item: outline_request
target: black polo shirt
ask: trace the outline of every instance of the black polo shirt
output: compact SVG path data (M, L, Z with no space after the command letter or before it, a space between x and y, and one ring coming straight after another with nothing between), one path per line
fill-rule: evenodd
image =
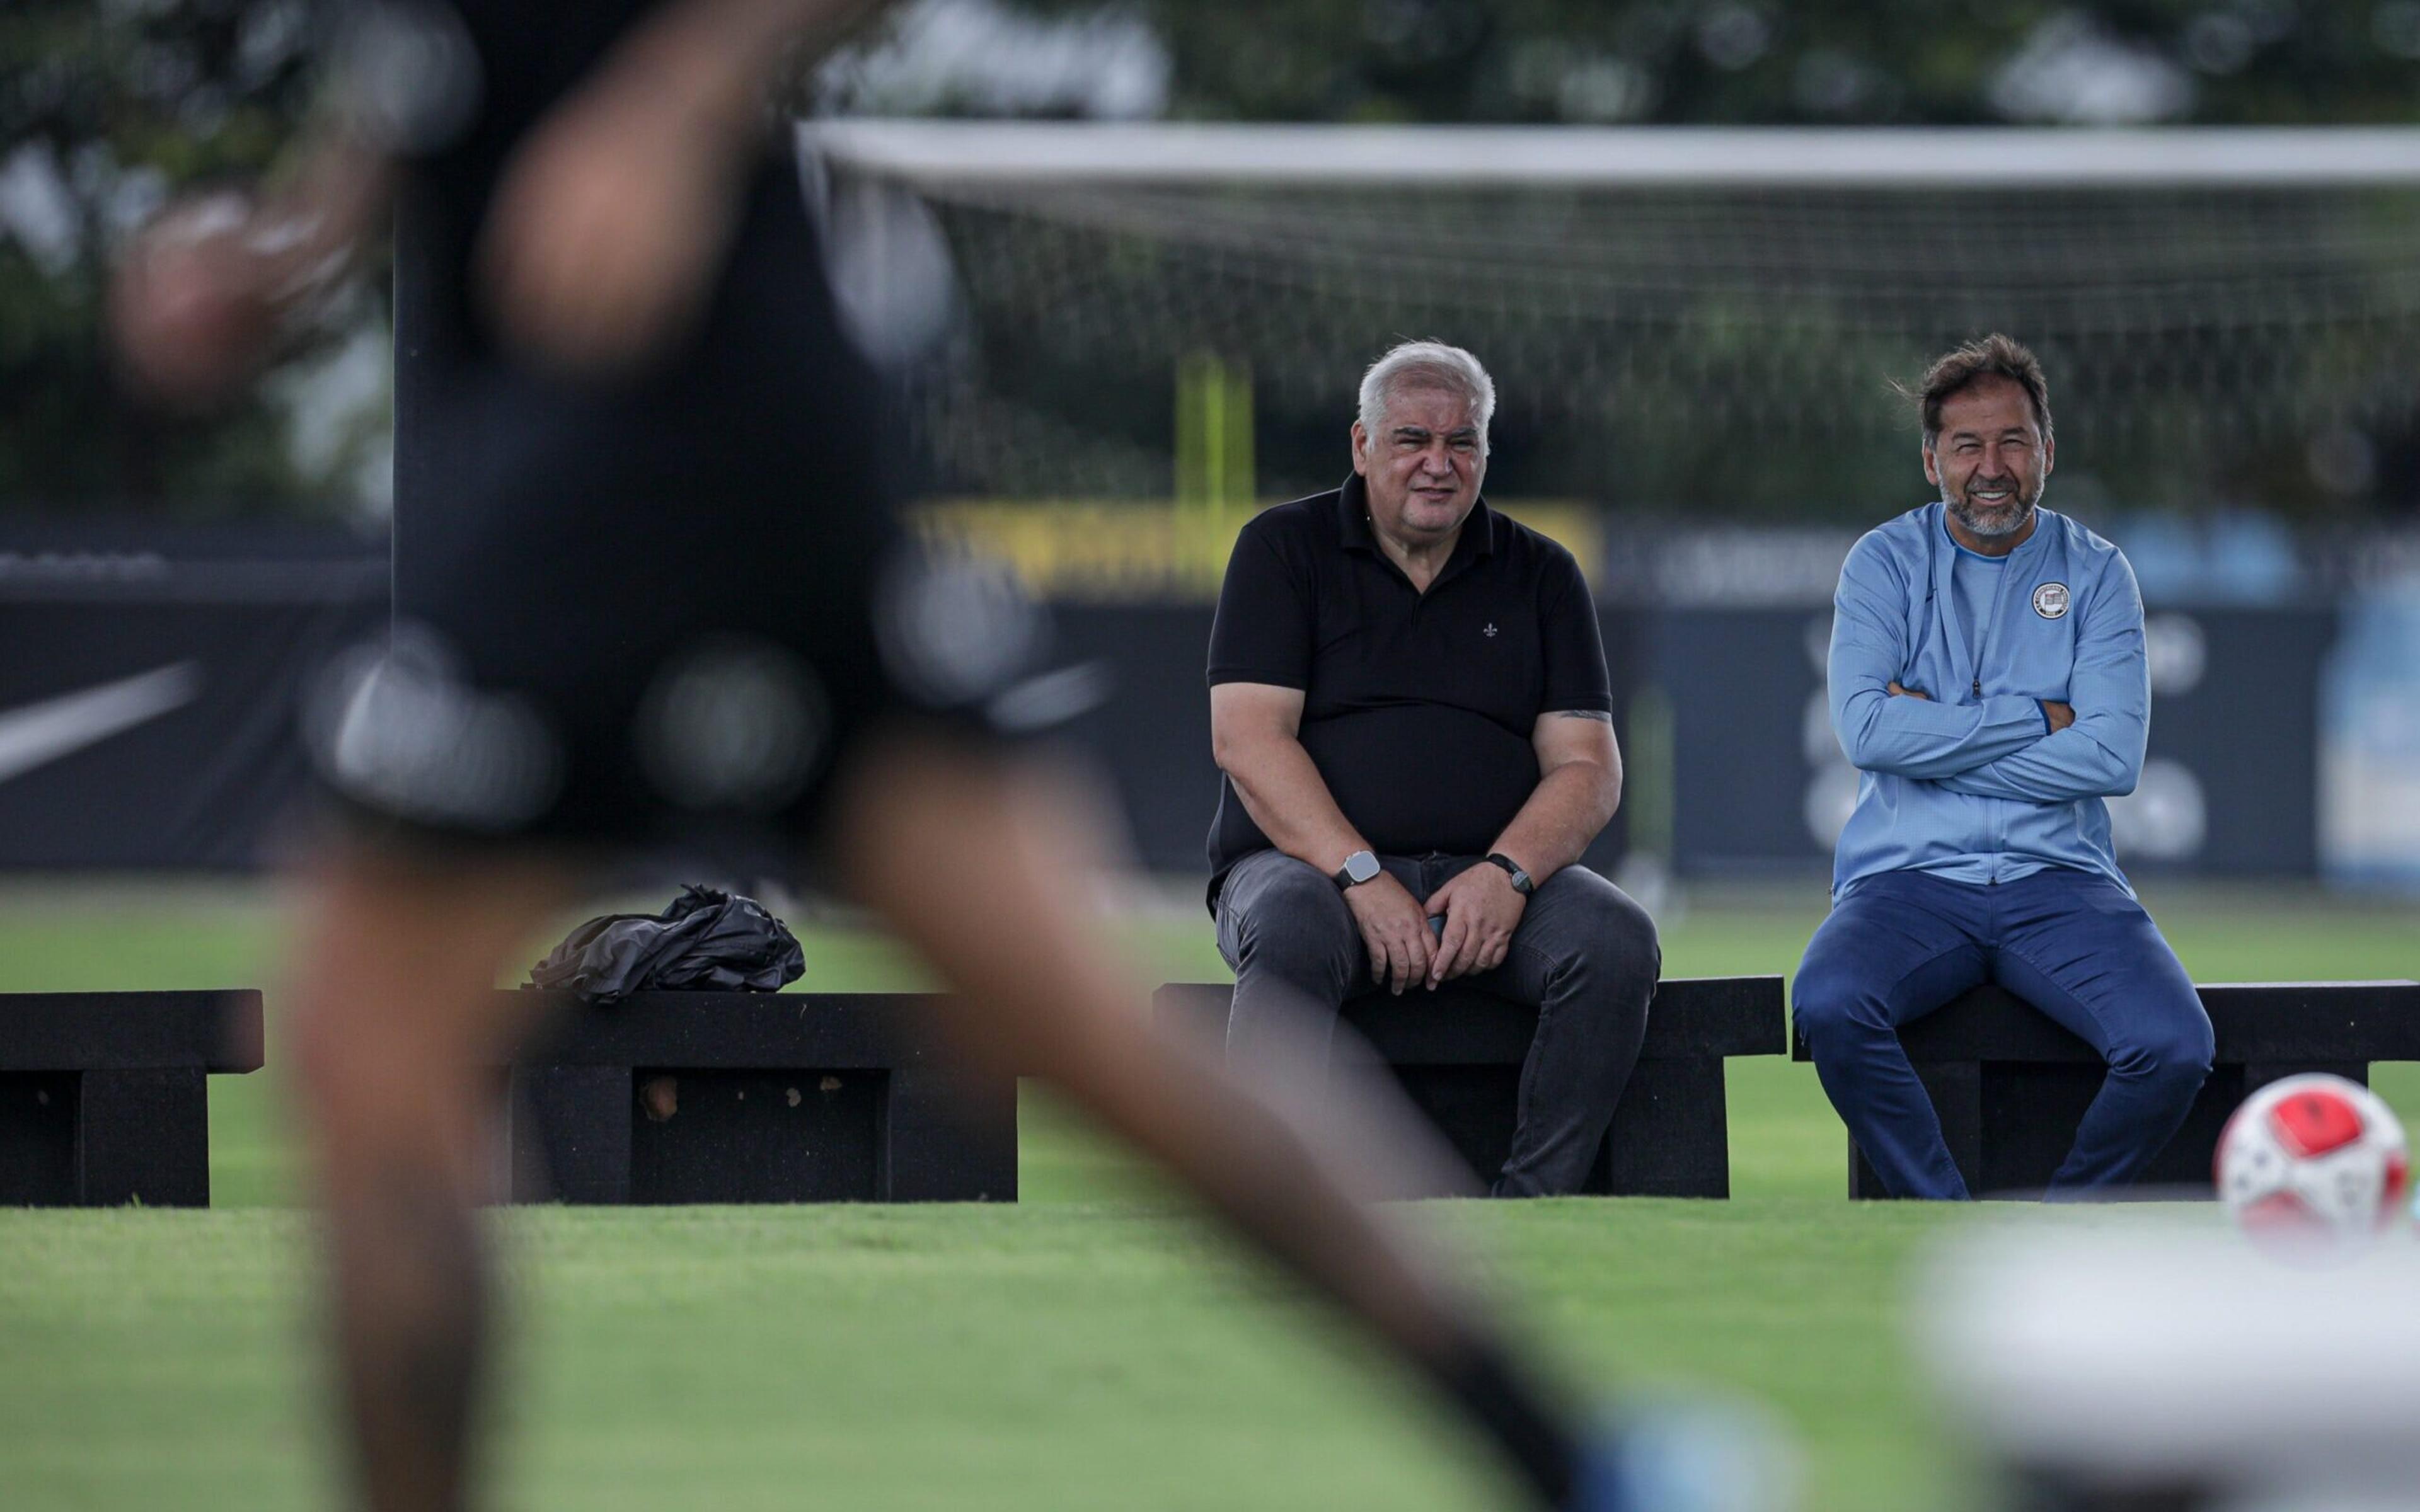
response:
M1424 594L1379 548L1369 522L1363 481L1356 474L1340 489L1268 508L1243 527L1230 561L1211 636L1208 683L1250 682L1302 689L1307 696L1299 737L1344 815L1380 854L1484 854L1531 795L1541 778L1531 739L1539 716L1561 708L1610 711L1610 686L1593 601L1572 554L1559 545L1476 501L1447 563ZM1207 847L1214 902L1226 871L1243 856L1271 846L1225 778Z

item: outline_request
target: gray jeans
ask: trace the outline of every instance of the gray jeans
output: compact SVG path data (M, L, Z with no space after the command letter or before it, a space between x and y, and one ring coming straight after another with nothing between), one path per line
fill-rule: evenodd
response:
M1576 1192L1585 1180L1639 1053L1661 959L1654 925L1643 909L1607 880L1576 865L1549 876L1529 900L1501 965L1460 980L1474 989L1538 1009L1539 1022L1519 1081L1516 1127L1505 1165L1491 1188L1496 1196L1539 1196ZM1307 864L1272 849L1245 857L1228 872L1218 904L1218 945L1237 978L1226 1042L1231 1062L1245 1064L1301 1054L1307 1026L1317 1053L1326 1050L1343 1002L1376 988L1358 925L1334 882ZM1381 866L1421 900L1481 858L1431 854L1423 856L1382 856Z

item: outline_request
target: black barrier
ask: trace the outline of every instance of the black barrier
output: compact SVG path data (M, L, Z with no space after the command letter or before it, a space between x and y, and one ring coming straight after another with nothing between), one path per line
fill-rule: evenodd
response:
M147 600L119 586L97 588L86 602L46 594L0 599L0 641L17 650L0 662L0 869L245 870L263 864L262 847L302 783L305 769L294 731L303 681L333 652L382 627L385 600Z
M1814 616L1801 610L1684 609L1661 612L1652 623L1653 679L1669 696L1672 733L1673 866L1680 872L1769 870L1802 874L1829 861L1830 845L1817 839L1807 816L1825 769L1810 759L1809 702L1822 698L1823 675L1802 648Z
M2153 609L2146 624L2154 697L2147 763L2137 793L2112 803L2112 826L2120 858L2132 872L2310 875L2317 870L2318 703L2322 664L2336 629L2331 609ZM1686 875L1800 873L1829 864L1833 841L1854 801L1857 781L1829 728L1823 667L1830 628L1830 609L1667 609L1652 617L1652 679L1668 692L1673 722L1674 865Z
M21 548L0 539L0 632L18 652L0 663L0 869L238 870L253 868L304 779L294 731L303 687L331 653L380 631L387 615L383 557L335 532L242 543L243 557L212 556L208 534L165 533L158 549L132 537L85 548L66 539ZM1602 872L1621 860L1635 814L1683 875L1820 873L1856 789L1824 717L1821 667L1829 612L1822 609L1611 609L1601 617L1631 778L1625 809L1586 857ZM2149 620L2155 692L2149 762L2141 792L2113 807L2121 857L2135 871L2307 876L2317 871L2317 701L2335 616L2323 609L2155 609ZM1209 607L1063 605L1057 611L1062 652L1108 671L1113 696L1073 731L1115 791L1139 861L1155 872L1198 874L1218 791L1203 677ZM1651 689L1657 723L1633 730L1628 719Z
M1153 605L1149 606L1062 606L1054 610L1061 649L1071 657L1098 663L1111 677L1112 698L1076 726L1074 735L1115 787L1137 856L1155 872L1203 872L1205 837L1218 798L1218 774L1212 760L1206 666L1212 610L1208 606ZM1618 733L1624 733L1635 685L1641 620L1636 610L1604 609L1601 621L1614 692ZM1620 861L1627 817L1619 815L1586 855L1587 864L1603 872Z

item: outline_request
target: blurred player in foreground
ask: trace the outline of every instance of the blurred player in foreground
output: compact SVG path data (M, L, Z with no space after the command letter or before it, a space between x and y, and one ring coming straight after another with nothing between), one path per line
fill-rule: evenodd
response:
M282 197L207 199L171 212L131 254L115 295L115 328L133 378L170 401L222 393L258 370L286 312L326 283L394 197L435 267L404 453L444 458L445 485L401 521L394 643L353 667L315 721L314 760L345 820L311 867L293 1026L332 1237L337 1325L361 1491L379 1512L454 1508L470 1500L489 1286L473 1209L487 1196L498 1111L489 1075L535 1028L491 992L501 962L569 897L596 858L668 841L746 835L834 861L839 875L965 994L954 1027L967 1054L1049 1077L1191 1184L1244 1234L1363 1322L1501 1449L1542 1505L1666 1508L1733 1504L1683 1456L1585 1435L1517 1363L1477 1304L1365 1201L1406 1136L1322 1112L1323 1133L1146 1028L1141 990L1094 945L1074 811L1008 743L1050 717L1065 690L1034 666L1031 613L977 577L918 564L890 521L875 379L840 332L793 168L770 146L762 92L796 39L836 30L862 7L830 0L400 1L360 10L342 48L345 109Z

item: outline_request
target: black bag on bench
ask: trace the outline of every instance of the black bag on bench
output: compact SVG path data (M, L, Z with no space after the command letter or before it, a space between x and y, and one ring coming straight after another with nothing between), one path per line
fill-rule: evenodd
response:
M530 987L571 992L592 1004L610 1004L641 990L776 991L803 974L803 952L798 940L783 923L753 900L692 884L659 915L606 915L582 923L530 971Z

